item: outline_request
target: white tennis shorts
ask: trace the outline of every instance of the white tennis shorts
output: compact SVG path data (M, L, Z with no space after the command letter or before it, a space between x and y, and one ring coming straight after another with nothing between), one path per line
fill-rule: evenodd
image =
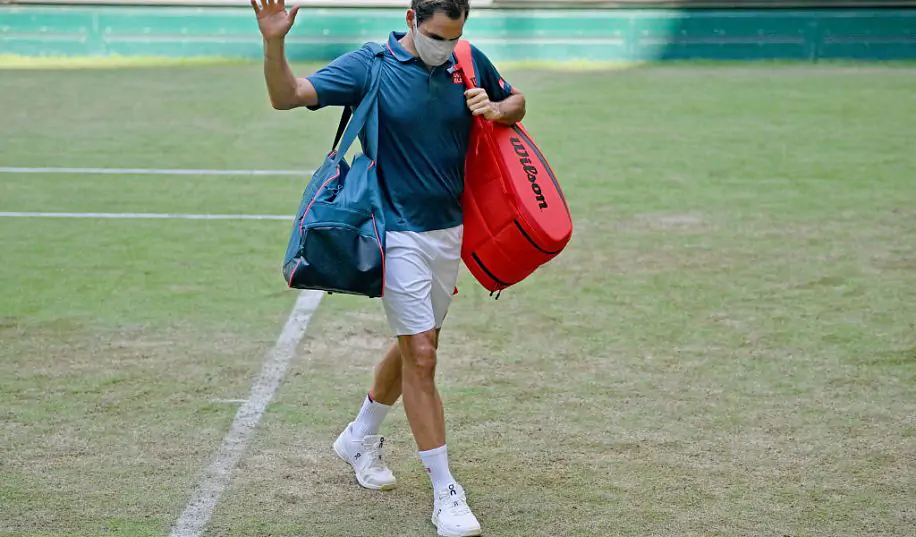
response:
M386 232L386 243L384 293L382 300L389 326L396 336L419 334L434 329L441 328L451 303L457 281L460 263L463 225L451 228L426 232Z

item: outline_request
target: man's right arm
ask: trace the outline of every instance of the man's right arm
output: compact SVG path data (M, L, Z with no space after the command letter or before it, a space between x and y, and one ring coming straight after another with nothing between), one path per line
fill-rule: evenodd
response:
M305 78L296 78L287 61L285 51L285 38L292 26L300 7L296 5L287 13L283 0L249 0L256 16L264 44L264 72L270 101L275 109L286 110L304 106L314 111L324 106L352 106L359 102L366 82L371 53L363 49L340 56L335 61Z
M273 107L279 110L287 110L303 106L318 106L318 94L311 82L305 78L296 78L289 65L285 53L285 44L283 39L276 39L264 42L264 72L270 100Z

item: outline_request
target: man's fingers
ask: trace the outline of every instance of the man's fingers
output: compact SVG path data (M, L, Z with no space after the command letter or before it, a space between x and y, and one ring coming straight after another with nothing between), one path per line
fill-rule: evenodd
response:
M260 11L260 9L258 4L258 0L250 0L250 4L257 15Z
M468 106L471 111L473 116L483 116L489 118L495 114L493 106L485 89L481 88L475 88L465 91Z
M480 106L485 106L489 104L489 99L485 96L481 97L477 97L473 98L468 101L468 106L472 108Z
M290 24L293 24L295 20L296 16L299 11L300 7L299 5L294 5L291 9L289 13Z
M480 102L480 101L489 98L485 92L475 92L473 93L466 93L467 101L470 103Z
M487 106L482 109L475 114L476 116L482 115L489 120L496 120L500 117L500 113L495 107L491 106Z

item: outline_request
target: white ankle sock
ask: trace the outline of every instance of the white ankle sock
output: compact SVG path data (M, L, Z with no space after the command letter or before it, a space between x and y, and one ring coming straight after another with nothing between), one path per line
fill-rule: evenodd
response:
M442 446L431 450L418 452L426 470L431 479L433 488L435 493L447 486L455 481L449 469L448 464L447 445Z
M361 438L368 435L375 435L379 433L380 427L388 412L392 406L381 404L372 400L371 397L367 396L359 413L352 424L352 433L357 438Z

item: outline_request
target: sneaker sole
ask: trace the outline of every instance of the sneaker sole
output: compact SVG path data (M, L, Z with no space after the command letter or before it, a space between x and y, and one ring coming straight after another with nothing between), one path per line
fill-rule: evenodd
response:
M396 483L390 483L379 486L380 485L372 485L365 482L361 479L359 473L339 447L340 436L338 439L334 441L333 448L336 455L350 466L359 485L370 490L389 491L395 489L397 485Z
M431 521L437 530L437 535L441 537L478 537L482 535L482 531L480 529L474 530L468 530L464 532L452 532L445 530L440 529L436 523L434 516Z

